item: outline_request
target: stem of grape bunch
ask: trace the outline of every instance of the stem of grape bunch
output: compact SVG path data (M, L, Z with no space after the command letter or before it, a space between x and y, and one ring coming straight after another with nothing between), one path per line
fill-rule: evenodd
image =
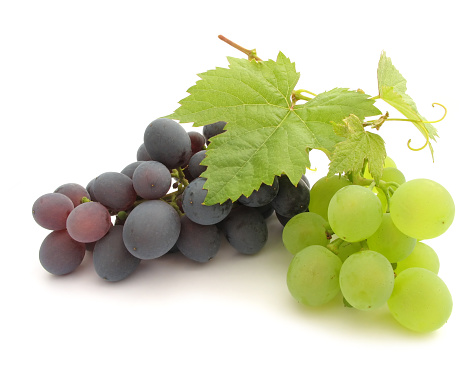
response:
M256 49L247 49L241 46L225 37L219 34L218 38L233 47L247 55L249 60L261 61L263 60L259 58L256 53Z

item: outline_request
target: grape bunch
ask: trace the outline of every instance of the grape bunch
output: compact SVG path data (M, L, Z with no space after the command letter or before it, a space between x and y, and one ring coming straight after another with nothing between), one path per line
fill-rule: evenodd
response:
M94 178L84 187L75 183L63 184L53 192L43 195L34 202L32 211L35 221L41 226L51 231L41 245L39 254L40 262L44 269L54 275L63 275L71 273L81 264L87 251L92 252L93 264L98 276L108 281L120 281L130 276L139 266L141 260L152 260L169 253L180 252L191 260L202 263L208 262L216 255L220 247L222 234L237 251L246 255L256 254L264 247L268 238L267 220L275 211L282 224L295 215L308 210L310 195L309 183L305 176L295 187L285 175L275 177L272 185L265 184L248 196L242 196L235 202L228 200L222 204L202 205L208 192L204 187L206 179L200 175L207 169L201 163L206 155L206 146L210 144L214 136L225 132L225 122L218 122L205 126L202 134L196 131L187 132L180 124L170 119L160 118L149 124L144 131L144 141L137 150L137 161L130 163L120 172L105 172Z
M294 256L290 264L287 275L287 285L292 296L301 303L310 306L319 306L329 302L342 292L344 305L361 310L369 310L387 305L390 312L401 325L413 331L422 332L434 331L444 325L450 316L453 304L451 295L446 285L438 275L439 259L435 251L423 241L440 236L448 229L454 219L455 207L452 197L444 187L434 181L426 179L416 179L408 181L392 160L387 157L382 177L376 186L367 171L357 177L340 175L320 178L311 188L309 211L294 216L286 224L283 230L282 239L285 246Z

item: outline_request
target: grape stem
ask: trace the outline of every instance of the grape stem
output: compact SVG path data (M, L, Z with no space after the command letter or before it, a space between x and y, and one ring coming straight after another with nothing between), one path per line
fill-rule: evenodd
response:
M335 254L337 255L339 252L339 248L342 243L345 241L340 238L336 238L336 239L329 243L326 247Z
M261 61L263 60L259 58L256 53L256 49L249 50L239 45L225 37L219 34L218 38L233 47L242 52L248 56L249 61L253 60L257 61Z

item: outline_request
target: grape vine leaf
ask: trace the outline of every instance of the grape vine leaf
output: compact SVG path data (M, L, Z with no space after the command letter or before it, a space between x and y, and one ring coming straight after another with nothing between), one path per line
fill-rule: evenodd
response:
M386 156L385 143L383 139L378 135L365 130L362 122L356 115L351 115L343 120L343 124L334 124L334 131L338 134L347 138L345 140L336 144L329 166L328 176L332 176L336 174L349 173L351 172L358 173L362 170L366 161L368 161L368 169L377 184L382 175L384 162Z
M428 119L421 116L414 101L410 96L406 94L407 89L406 84L406 80L395 67L392 63L391 59L387 57L385 51L383 51L379 61L377 73L378 81L379 97L392 106L405 116L406 118L414 120L413 124L417 127L427 140L432 155L433 157L433 148L429 140L436 141L437 131L431 124L422 123Z
M200 79L187 91L190 95L180 101L180 107L167 117L178 120L182 123L193 122L195 127L202 126L220 121L226 121L226 131L212 138L206 153L206 157L201 164L208 167L201 176L208 179L204 187L208 192L205 203L207 205L222 203L228 199L235 201L242 195L248 196L263 183L271 185L275 176L286 174L293 184L297 184L306 168L310 166L309 149L320 149L328 155L334 150L334 146L345 138L335 134L331 122L341 123L350 113L362 118L381 114L368 95L342 88L337 88L321 93L304 104L293 104L292 93L300 77L294 65L281 51L276 60L258 61L228 57L229 68L218 68L199 74Z

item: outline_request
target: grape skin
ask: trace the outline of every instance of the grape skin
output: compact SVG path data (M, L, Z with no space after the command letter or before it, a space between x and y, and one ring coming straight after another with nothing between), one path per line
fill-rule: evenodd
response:
M38 198L34 203L32 209L33 219L42 227L51 230L62 230L66 228L66 222L69 215L74 208L74 205L70 198L63 194L59 193L47 193Z
M364 250L351 255L346 259L342 265L339 278L341 290L344 297L354 308L361 310L366 310L378 308L387 302L392 292L394 284L394 275L392 266L388 260L381 254L377 252L368 250Z
M415 246L413 250L409 256L403 260L398 262L397 267L394 273L398 274L404 270L413 267L418 267L427 269L431 271L436 274L438 274L440 266L439 258L434 250L428 245L422 242L418 241Z
M186 257L194 261L202 263L208 262L210 260L216 255L220 247L220 236L219 231L216 225L200 225L192 221L184 215L181 218L181 230L176 245L180 252Z
M86 189L82 186L76 183L68 183L60 186L53 192L55 193L59 193L65 195L70 198L73 203L74 207L75 207L82 203L82 198L86 198L90 201L90 196Z
M349 180L345 177L342 177L338 175L335 175L329 178L325 177L320 179L315 183L311 189L310 194L309 211L316 213L323 217L328 222L328 209L329 203L331 199L336 192L342 188L351 184Z
M54 231L47 235L42 244L39 251L39 259L41 264L45 270L54 275L65 275L74 271L82 262L85 255L85 245L72 239L66 230L62 230L58 231Z
M282 234L282 239L286 249L292 254L294 255L306 247L312 245L317 245L326 246L329 242L326 229L327 222L318 214L310 212L303 212L291 218L284 227Z
M396 320L403 326L417 332L430 332L438 329L444 325L451 315L453 304L451 295L445 283L433 272L423 268L408 268L400 273L395 280L395 284L392 295L388 301L388 306L391 313Z
M278 193L279 189L279 181L277 177L275 177L272 185L262 184L261 185L258 190L254 190L247 198L243 195L237 200L242 204L251 207L259 207L264 206L271 203Z
M341 269L342 263L340 259L326 248L318 245L313 245L305 248L297 253L293 258L289 266L287 277L287 286L292 296L299 302L308 306L319 306L328 302L334 298L340 291L339 282L339 274Z
M145 161L138 166L133 173L132 180L133 187L137 194L144 199L158 199L166 195L171 185L171 176L167 167L161 163L154 161Z
M271 203L276 212L282 216L290 218L300 213L307 211L310 199L310 195L309 188L303 180L300 180L296 186L292 184L287 175L283 175L278 178L279 191Z
M188 169L193 178L196 178L200 176L207 168L207 166L203 165L201 165L201 163L204 159L206 156L206 152L207 151L203 150L194 154L191 158L188 165Z
M124 211L132 207L137 197L137 194L134 189L132 180L124 174L116 172L106 172L99 175L95 180L93 184L93 194L97 201L113 211Z
M438 183L428 179L415 179L402 184L394 193L390 201L390 210L393 222L399 230L409 236L420 240L438 237L448 229L454 220L455 208L453 200L448 191Z
M69 233L74 240L85 243L95 242L104 236L109 230L112 225L110 213L108 211L104 206L97 202L86 202L74 208L67 218L66 226Z

